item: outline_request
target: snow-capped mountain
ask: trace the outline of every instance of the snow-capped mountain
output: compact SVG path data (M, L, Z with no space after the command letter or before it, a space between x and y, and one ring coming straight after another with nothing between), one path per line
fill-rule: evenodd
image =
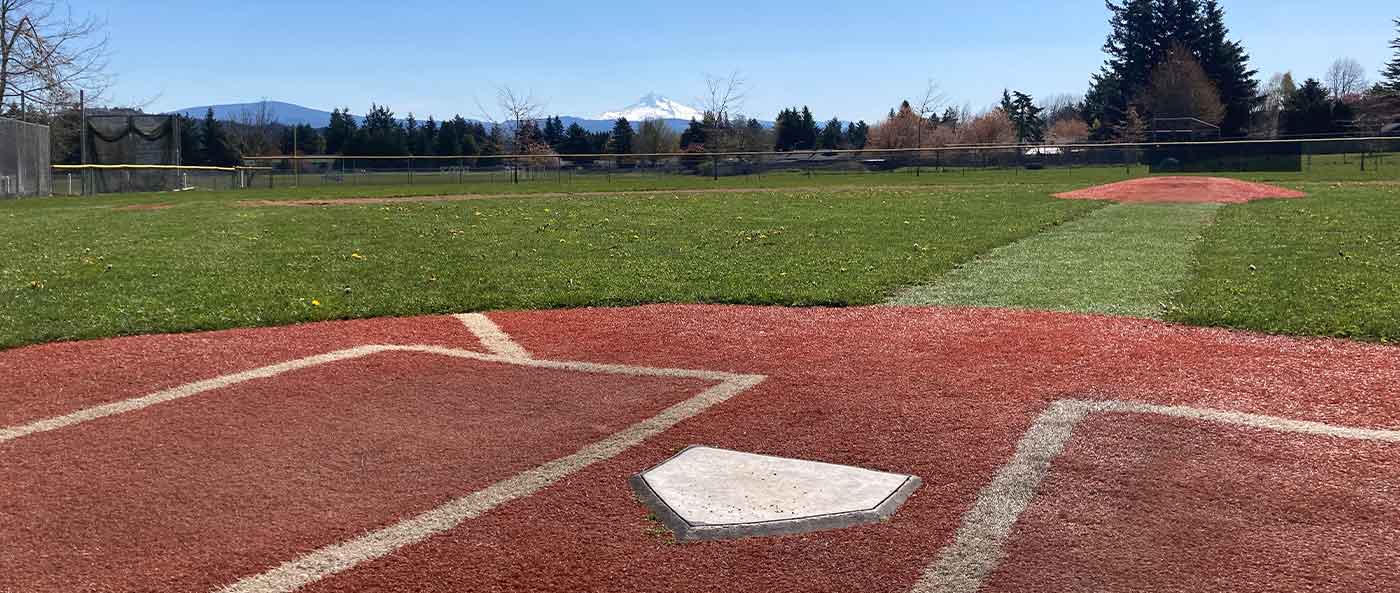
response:
M653 92L641 97L636 103L618 111L611 111L600 114L596 119L603 120L615 120L619 118L625 118L632 122L638 122L649 119L679 120L686 121L692 118L699 120L703 115L702 111L657 94Z

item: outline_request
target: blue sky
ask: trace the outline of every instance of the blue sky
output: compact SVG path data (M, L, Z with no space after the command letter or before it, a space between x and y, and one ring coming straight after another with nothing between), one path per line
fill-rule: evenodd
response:
M937 80L952 104L993 105L1004 86L1036 94L1082 93L1101 62L1107 15L1101 0L949 2L711 0L704 3L571 1L464 2L317 0L211 3L182 0L73 0L73 11L92 13L108 21L117 84L109 94L116 103L147 103L148 110L161 111L197 105L275 99L326 109L343 104L362 114L372 101L389 105L400 115L478 115L477 101L490 106L500 84L534 92L554 114L589 116L628 105L650 90L693 105L704 90L703 74L741 71L750 84L745 111L769 120L782 106L807 104L819 118L876 119L903 98L922 93L927 78ZM1390 54L1386 44L1395 33L1390 20L1400 14L1394 0L1297 1L1291 0L1226 0L1227 24L1247 48L1263 80L1271 73L1291 69L1299 79L1321 75L1335 57L1354 57L1366 65L1373 80Z

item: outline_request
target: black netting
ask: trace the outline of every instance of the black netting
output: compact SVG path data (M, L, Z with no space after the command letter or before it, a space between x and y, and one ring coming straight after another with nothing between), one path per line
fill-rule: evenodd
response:
M0 118L0 196L25 196L46 195L50 194L50 132L47 126L10 119Z
M174 117L166 115L124 115L88 115L85 136L88 147L87 163L99 165L176 165L178 142ZM89 189L93 193L167 190L177 188L180 177L175 170L148 169L94 169L86 173Z

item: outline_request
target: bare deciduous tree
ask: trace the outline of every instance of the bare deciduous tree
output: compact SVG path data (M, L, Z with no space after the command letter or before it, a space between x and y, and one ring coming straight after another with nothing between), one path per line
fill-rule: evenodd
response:
M706 95L698 99L705 113L704 122L706 135L705 147L708 152L719 152L739 149L740 140L734 132L734 127L744 125L738 113L742 108L747 94L747 83L739 71L734 71L723 77L710 74L705 74Z
M1219 92L1200 64L1185 47L1178 45L1170 50L1166 60L1152 71L1147 91L1140 101L1155 118L1193 118L1213 124L1218 124L1224 119L1225 111Z
M532 91L520 92L506 84L497 88L496 104L499 111L494 113L477 101L477 107L482 118L491 123L498 130L503 122L511 128L508 137L507 153L514 155L539 155L553 152L548 146L540 146L532 141L531 132L538 129L536 123L543 115L546 104L534 96ZM524 159L511 159L514 182L519 183L518 162Z
M93 17L74 18L67 5L57 0L0 0L0 104L22 99L49 105L57 105L76 102L78 90L85 90L96 97L111 83L106 71L108 52L107 37L101 32L105 23Z
M1339 58L1332 63L1325 76L1325 83L1332 96L1338 99L1364 91L1369 86L1364 66L1354 58Z
M746 81L738 71L733 71L726 77L722 77L706 74L705 79L707 90L707 95L701 99L704 110L714 115L717 120L726 121L730 115L741 109L746 96Z
M233 127L243 154L248 155L261 155L272 154L275 146L274 127L277 122L268 101L264 98L251 108L244 108L238 116Z

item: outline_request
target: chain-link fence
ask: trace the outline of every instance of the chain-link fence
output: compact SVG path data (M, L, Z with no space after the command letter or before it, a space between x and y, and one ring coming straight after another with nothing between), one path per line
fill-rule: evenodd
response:
M427 156L246 156L247 167L230 168L136 165L54 166L53 191L65 195L82 194L84 175L100 176L102 184L90 184L87 191L218 190L338 186L439 185L446 191L491 192L507 184L553 185L561 189L658 188L691 180L711 179L758 185L776 179L842 176L852 184L877 184L909 176L964 183L1053 177L1067 182L1165 174L1220 174L1297 181L1400 180L1400 137L1109 144L957 146L919 149L807 150L780 152L693 152L669 154L643 154Z
M50 130L48 126L0 117L0 196L5 197L50 195Z
M242 167L215 167L160 165L54 165L52 169L52 190L55 195L74 196L95 193L116 193L162 191L188 191L193 190L222 191L246 188L258 171L254 168Z

